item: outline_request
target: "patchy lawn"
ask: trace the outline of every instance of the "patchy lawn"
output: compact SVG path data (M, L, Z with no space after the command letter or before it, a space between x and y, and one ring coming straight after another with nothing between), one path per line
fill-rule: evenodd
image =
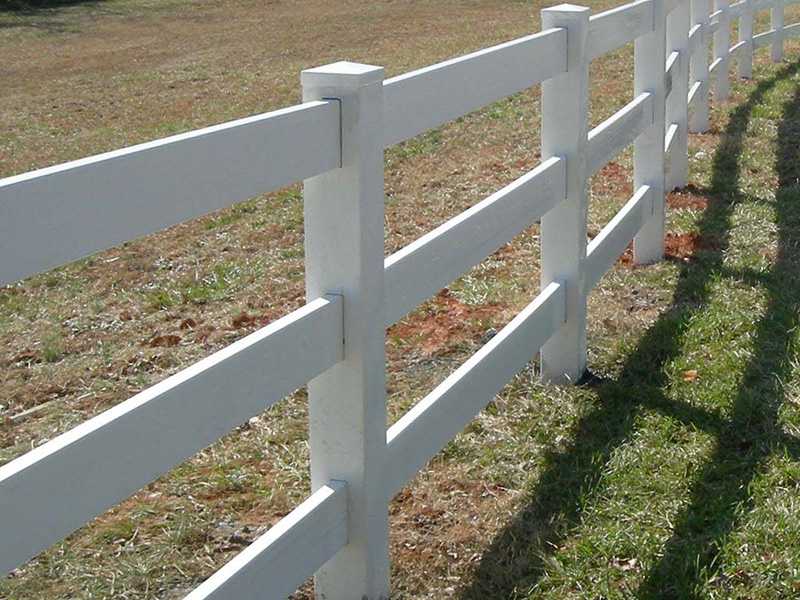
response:
M670 195L666 262L637 269L625 254L590 297L589 348L594 379L584 387L546 388L537 383L535 360L391 503L393 586L398 598L774 598L800 595L798 340L800 112L800 62L770 65L763 50L756 59L756 80L734 82L732 101L714 108L712 131L690 139L690 188ZM123 0L25 2L0 3L0 177L299 102L299 70L342 59L385 65L390 76L538 30L541 1L385 1ZM0 290L0 462L9 460L303 304L302 199L296 186L138 240ZM0 598L180 598L300 502L308 493L305 391L300 390L1 581ZM393 252L538 164L539 93L533 89L391 148L386 153L386 252ZM532 299L538 289L538 230L535 225L387 331L389 411L393 422ZM592 122L597 123L631 99L631 47L593 63ZM630 151L599 172L591 184L590 232L595 235L632 193ZM800 45L789 43L786 58L800 61ZM800 21L798 10L790 9L785 22ZM616 3L591 3L599 11Z

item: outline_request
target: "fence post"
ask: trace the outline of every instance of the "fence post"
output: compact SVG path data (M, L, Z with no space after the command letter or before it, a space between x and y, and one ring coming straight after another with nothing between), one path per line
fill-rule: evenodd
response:
M384 68L366 65L341 62L301 72L304 101L334 99L340 102L342 167L304 182L306 282L308 298L316 298L326 293L341 294L344 299L344 332L345 360L309 383L311 474L313 491L333 478L348 482L349 543L315 575L316 596L327 600L382 599L389 596L388 509L382 487L382 471L386 445L385 332L382 311L383 302L384 214L382 125Z
M697 93L698 95L694 105L694 109L689 122L689 131L699 133L707 131L709 127L709 76L708 63L710 32L709 20L711 9L711 0L691 0L691 24L700 24L702 28L701 44L691 57L690 66L690 75L692 82L700 82L701 86Z
M634 142L634 191L643 185L650 185L653 190L653 212L634 239L634 261L638 264L645 264L659 261L664 257L664 212L665 154L664 150L665 124L665 67L666 45L664 0L653 0L654 13L653 30L635 40L634 51L634 96L649 92L654 95L653 122Z
M563 4L541 10L542 29L558 27L567 29L567 71L542 83L542 137L542 160L558 155L567 158L566 176L567 198L544 216L541 225L541 289L557 279L566 280L567 320L558 333L545 344L541 351L542 379L550 383L576 382L586 371L586 298L583 279L583 262L586 256L588 207L587 188L587 163L589 87L588 35L590 8L569 4Z
M745 5L739 23L739 40L745 42L744 46L740 51L738 66L738 75L742 78L751 78L753 73L752 66L753 45L754 5L754 0L745 0Z
M729 59L730 37L730 25L729 12L730 0L715 0L715 9L722 11L720 18L720 25L714 35L714 53L715 59L719 59L720 61L716 68L714 90L715 100L721 101L726 100L729 94L730 64Z
M771 29L775 31L771 48L771 58L773 62L781 62L783 58L783 39L784 17L784 0L773 0L771 11Z
M667 46L667 56L677 50L680 54L680 68L678 78L672 82L672 90L666 101L666 125L672 124L677 125L677 130L668 160L669 167L666 177L666 190L685 187L687 183L688 161L688 89L689 67L688 37L690 28L690 13L689 0L681 0L668 17L666 26Z

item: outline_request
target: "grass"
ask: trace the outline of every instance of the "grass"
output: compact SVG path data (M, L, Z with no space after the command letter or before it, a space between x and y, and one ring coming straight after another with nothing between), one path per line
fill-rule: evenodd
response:
M754 81L734 81L732 101L715 106L711 132L690 138L690 189L669 197L669 260L642 269L620 260L590 296L589 361L594 377L586 386L547 388L538 384L535 360L391 503L393 591L397 598L792 598L800 593L797 495L800 486L798 318L800 162L800 62L772 66L761 52ZM13 11L0 4L0 111L5 119L0 154L2 176L289 104L299 100L298 70L344 58L385 65L390 76L537 30L539 4L519 1L284 2L168 0L16 3ZM0 290L0 462L9 460L303 304L302 198L295 186L162 232ZM180 598L299 503L308 493L306 391L298 391L0 581L0 598ZM539 93L534 90L495 104L386 151L386 252L392 252L537 165ZM538 230L534 225L387 332L389 416L394 421L524 306L538 290ZM625 47L592 65L592 124L598 123L631 98L631 47ZM590 230L596 233L631 194L631 153L626 152L591 180ZM797 60L799 45L791 43L786 56ZM785 22L800 21L793 8ZM313 593L308 583L296 597Z

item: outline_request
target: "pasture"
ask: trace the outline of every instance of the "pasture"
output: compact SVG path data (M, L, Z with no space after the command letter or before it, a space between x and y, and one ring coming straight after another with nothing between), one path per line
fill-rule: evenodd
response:
M798 466L797 251L800 156L800 45L789 41L783 66L758 53L754 80L734 80L732 100L714 105L711 131L690 139L690 187L669 197L667 262L636 268L625 255L590 296L589 365L594 376L582 386L545 388L537 381L535 360L391 503L393 588L398 598L791 597L800 590L797 512ZM216 2L107 0L0 9L0 158L0 177L296 103L301 69L343 59L385 66L390 76L539 30L539 2ZM296 186L127 244L0 290L1 461L7 461L303 304L302 198ZM0 582L0 595L12 598L177 598L183 595L295 506L308 493L306 398L301 389L290 400L254 419ZM539 91L533 89L393 147L386 152L386 253L393 252L532 168L539 160ZM398 418L529 302L538 290L538 230L534 226L387 332L389 419ZM596 125L631 99L631 47L592 64L591 125ZM591 182L590 234L596 233L632 194L630 151L602 170ZM787 24L800 19L797 9L787 10ZM615 5L597 2L594 13Z

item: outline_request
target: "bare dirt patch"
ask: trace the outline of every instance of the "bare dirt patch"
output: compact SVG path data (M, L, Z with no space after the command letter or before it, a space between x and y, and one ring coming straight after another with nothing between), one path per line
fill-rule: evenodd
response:
M699 188L693 184L689 184L685 188L673 190L667 194L666 203L669 208L674 209L686 209L700 211L705 211L708 207L709 201L707 195Z
M690 260L699 250L718 251L722 249L722 244L714 235L703 235L696 232L690 232L679 234L668 232L665 238L665 257L670 260L685 261Z
M430 306L429 312L413 315L389 329L388 335L418 341L418 348L424 357L436 356L448 356L458 351L460 345L466 341L479 341L490 329L489 323L494 323L495 319L504 312L504 308L495 302L480 306L470 306L458 300L447 287L437 294Z

